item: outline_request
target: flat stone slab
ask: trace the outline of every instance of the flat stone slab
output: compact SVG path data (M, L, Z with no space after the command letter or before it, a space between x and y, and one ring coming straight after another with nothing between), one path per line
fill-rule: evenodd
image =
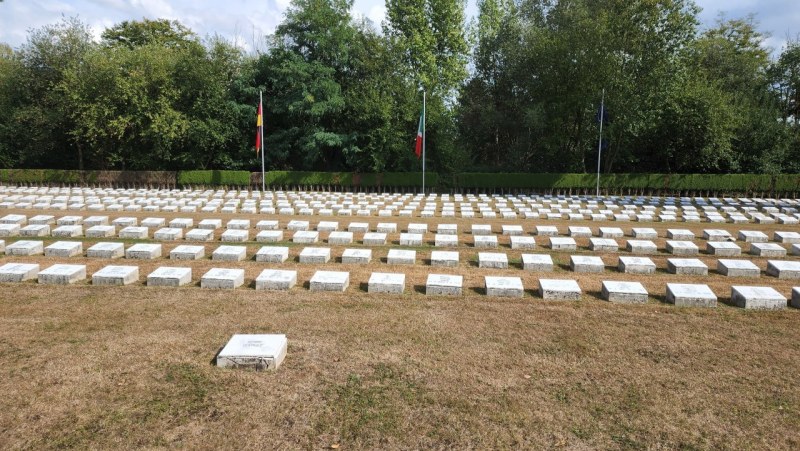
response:
M800 244L794 244L791 249L792 251L792 255L799 256L800 256Z
M251 228L251 221L248 219L232 219L227 222L226 227L229 230L247 230Z
M567 279L540 279L540 296L546 300L564 300L575 301L579 300L582 292L580 287L575 280Z
M784 309L787 308L787 298L782 295L772 287L750 286L731 286L731 302L736 306L747 309L772 310Z
M183 229L177 228L161 228L154 232L153 238L156 240L169 241L180 240L183 236Z
M598 252L615 252L619 250L619 246L618 242L614 239L608 238L590 238L589 249Z
M779 279L800 279L800 262L796 261L783 261L769 260L766 272L769 275L777 277Z
M246 259L246 246L235 246L221 245L215 249L212 253L212 261L242 261Z
M640 282L616 281L602 281L601 297L609 302L625 304L637 304L646 303L648 298L648 292Z
M796 232L776 231L774 234L774 240L779 243L790 244L796 244L800 243L800 233Z
M368 293L382 293L401 294L404 292L405 282L405 274L399 273L391 273L373 272L370 277L368 283Z
M113 238L116 234L116 227L109 225L96 225L88 228L85 232L85 236L89 238Z
M423 234L427 233L428 229L428 224L410 223L407 228L407 232L410 233L419 234Z
M278 242L283 240L284 236L284 232L279 230L261 230L256 236L256 242Z
M297 271L289 270L264 269L255 280L255 288L258 290L288 290L295 286L297 282Z
M491 235L492 233L491 225L479 224L473 224L471 227L471 231L472 235L477 235L482 236Z
M621 238L624 236L622 229L615 227L599 227L600 238L608 238L612 239Z
M370 246L381 246L386 244L387 238L387 234L380 232L368 232L363 235L363 244Z
M218 219L203 219L198 223L197 228L207 230L214 230L218 229L222 227L222 220Z
M552 272L554 264L550 255L546 254L522 254L521 256L523 263L523 269L528 271L547 272Z
M309 231L309 221L292 220L287 223L286 229L290 231Z
M458 266L459 260L459 253L456 251L431 251L431 266L435 266L454 267Z
M42 255L44 251L43 242L41 241L34 241L20 240L6 246L5 251L6 255L21 256L25 256Z
M42 237L50 235L51 229L49 225L43 225L31 224L18 229L18 235L26 237Z
M577 250L577 245L574 239L570 237L551 237L550 240L551 249L556 250Z
M372 249L344 249L342 256L342 264L366 264L370 262L372 258Z
M56 264L38 273L38 283L42 284L61 285L67 285L87 279L86 278L87 274L85 265Z
M485 288L487 296L508 297L522 297L524 293L523 285L520 277L515 277L485 276Z
M423 235L416 233L401 233L400 235L399 244L403 246L421 246L423 242Z
M642 257L619 257L618 268L619 272L634 274L653 274L656 270L656 265L650 258Z
M570 257L570 267L573 272L582 273L600 273L604 271L605 267L603 260L597 256L588 256L574 255Z
M139 281L139 270L138 266L123 266L109 265L96 272L92 276L92 285L128 285Z
M0 266L0 282L21 282L36 278L41 267L37 264L9 263Z
M626 244L626 250L631 253L638 254L652 254L657 253L657 248L656 244L651 241L647 240L628 240Z
M736 243L723 241L708 241L706 247L706 252L711 255L728 257L741 255L741 249Z
M316 230L320 232L329 232L338 231L339 227L339 223L334 221L321 221L316 225Z
M149 228L161 228L165 226L166 222L165 218L148 217L141 221L141 226Z
M15 224L21 226L27 224L27 216L25 215L14 214L10 214L0 218L0 224Z
M368 223L358 222L353 222L348 225L348 231L352 233L365 233L369 231L369 225Z
M637 239L642 240L648 240L657 239L658 235L656 230L652 228L632 228L632 236Z
M498 248L498 241L496 236L490 235L480 235L478 236L473 236L473 246L476 248Z
M376 229L377 233L396 233L397 231L397 224L395 223L378 223Z
M759 267L750 261L746 260L738 260L718 259L717 272L722 275L730 277L760 277L760 271Z
M345 231L334 231L329 233L328 240L328 244L339 245L345 245L353 243L353 232Z
M310 291L329 291L344 292L349 284L349 272L331 271L316 271L312 277L310 283Z
M149 230L147 227L129 226L125 227L119 231L119 237L125 239L144 239L148 238Z
M576 238L579 237L591 237L592 235L591 229L589 227L581 226L569 226L568 229L569 236Z
M83 246L82 242L72 241L58 241L44 248L44 255L50 257L71 257L81 255L83 251Z
M111 259L123 257L125 254L124 245L123 243L105 242L100 242L87 249L87 257L94 258L106 258Z
M222 233L220 239L221 242L245 242L249 240L249 230L233 229L229 229Z
M463 276L457 275L429 274L426 283L426 295L462 295Z
M288 258L289 251L288 247L276 246L264 246L259 249L255 255L255 260L259 262L281 263L285 262Z
M768 241L768 236L764 233L760 231L751 231L743 230L738 232L738 240L749 243L763 243Z
M192 269L184 267L159 267L147 276L147 286L162 286L177 287L189 284L191 282L192 274Z
M717 229L707 229L703 231L703 238L708 241L733 241L733 238L729 232L725 230Z
M800 287L794 287L792 291L792 297L790 302L792 307L796 308L800 308Z
M203 242L208 241L212 241L214 237L214 230L206 229L193 229L186 232L185 237L185 241L201 241Z
M11 237L19 235L20 229L21 229L20 225L16 224L0 224L0 237Z
M673 274L690 275L708 275L708 267L700 259L685 259L671 258L667 260L668 267L668 271Z
M448 235L457 235L458 231L457 224L437 224L437 234Z
M387 256L387 264L397 264L412 265L416 263L416 251L411 250L389 249Z
M170 253L170 259L177 260L195 260L202 259L205 255L205 246L185 245L179 245L173 249Z
M478 262L480 268L491 268L504 269L508 268L508 259L506 253L500 253L480 252L478 255Z
M786 249L779 244L775 243L751 243L750 254L757 256L771 258L776 258L785 257L787 253Z
M536 242L534 237L526 236L510 236L510 244L512 249L516 249L529 250L536 248Z
M330 249L328 248L306 247L300 252L299 257L299 263L320 264L329 262L330 258Z
M510 236L520 236L524 234L524 231L521 225L501 225L501 230L503 235Z
M65 225L81 225L83 222L83 217L77 216L71 215L73 216L64 216L56 220L56 224L60 226Z
M189 218L175 218L169 222L169 228L175 228L190 229L193 227L194 223L193 219Z
M244 282L244 269L222 268L212 268L201 277L201 288L220 289L234 289L240 287Z
M707 285L701 284L687 284L667 283L666 301L680 307L716 307L718 299L711 289Z
M435 247L458 247L458 236L454 235L445 235L437 233L435 236Z
M667 229L667 238L672 240L679 241L690 241L695 239L695 234L689 230L685 229Z
M265 370L276 370L282 363L287 353L287 340L285 335L273 334L241 335L237 334L232 337L216 357L216 366L223 368L244 368L258 371Z
M674 241L670 240L666 242L666 251L671 254L676 255L695 255L699 254L699 249L697 245L690 241Z
M275 220L262 220L257 222L256 229L261 231L266 230L278 230L279 226L279 221Z
M543 236L554 237L559 235L558 227L554 226L550 226L540 225L535 228L537 235Z
M293 235L292 240L294 243L305 244L309 244L318 242L319 237L319 233L316 231L299 230L301 231L296 231Z
M119 217L111 221L112 225L123 228L128 227L137 226L138 222L137 218L131 217Z
M130 246L125 252L125 259L137 259L146 260L160 258L162 254L162 248L161 244L140 243Z

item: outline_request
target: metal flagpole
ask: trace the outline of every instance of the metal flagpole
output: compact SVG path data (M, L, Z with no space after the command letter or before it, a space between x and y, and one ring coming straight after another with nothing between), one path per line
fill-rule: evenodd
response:
M601 99L600 118L599 137L598 150L597 173L597 183L596 194L598 198L600 195L600 176L601 160L602 138L602 131L604 119L604 98L605 90L603 87Z
M423 115L422 124L423 128L422 133L422 191L425 195L425 158L426 136L426 93L423 89Z
M265 190L265 159L264 155L265 151L264 130L264 125L263 100L263 94L261 90L259 92L260 98L260 102L259 106L261 110L262 115L261 120L261 128L260 132L261 136L261 155L262 177L262 194Z

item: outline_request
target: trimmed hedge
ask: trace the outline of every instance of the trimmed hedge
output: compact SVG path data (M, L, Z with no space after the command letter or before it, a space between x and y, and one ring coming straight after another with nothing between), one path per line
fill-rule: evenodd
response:
M87 184L185 186L233 186L245 188L259 188L261 184L261 172L213 170L172 172L166 171L91 171L36 169L0 169L0 183L21 184L47 184L70 185ZM775 195L800 192L800 174L766 175L762 174L601 174L600 187L606 193L630 191L660 193L769 193ZM596 185L596 174L556 173L467 173L440 175L434 172L427 172L425 186L431 190L470 189L493 190L581 190L592 193ZM270 171L266 173L266 185L273 187L297 187L314 186L322 188L420 188L422 184L422 172L355 173L336 172Z
M182 171L177 173L177 185L185 186L190 185L211 185L234 186L249 186L251 182L251 174L247 171L206 170L199 170L197 171Z
M408 187L420 187L422 183L422 172L392 173L361 173L339 172L315 172L293 171L270 171L265 174L267 186L329 186L352 187L380 187L385 186ZM436 186L438 182L438 174L426 171L426 186ZM261 173L253 173L252 184L259 187L261 183Z

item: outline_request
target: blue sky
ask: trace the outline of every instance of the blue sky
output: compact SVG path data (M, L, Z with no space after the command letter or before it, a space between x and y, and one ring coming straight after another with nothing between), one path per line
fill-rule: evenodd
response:
M202 36L220 34L248 50L261 47L261 36L271 33L279 22L290 0L62 0L6 0L0 3L0 41L15 47L24 42L29 28L38 28L47 24L56 22L63 16L77 16L91 27L97 37L104 28L124 20L135 20L143 17L177 19ZM800 0L695 0L703 10L699 18L705 26L712 26L721 11L729 18L742 17L755 12L760 30L773 35L764 44L779 52L789 36L796 38L800 33ZM354 14L367 17L378 25L385 15L384 0L354 0ZM475 13L475 0L468 0L468 16Z

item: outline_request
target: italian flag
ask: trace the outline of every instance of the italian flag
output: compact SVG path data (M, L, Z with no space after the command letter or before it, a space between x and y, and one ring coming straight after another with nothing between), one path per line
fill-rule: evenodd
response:
M418 130L416 137L415 148L415 153L418 158L420 158L422 153L422 149L425 129L425 107L423 106L422 112L420 116Z

